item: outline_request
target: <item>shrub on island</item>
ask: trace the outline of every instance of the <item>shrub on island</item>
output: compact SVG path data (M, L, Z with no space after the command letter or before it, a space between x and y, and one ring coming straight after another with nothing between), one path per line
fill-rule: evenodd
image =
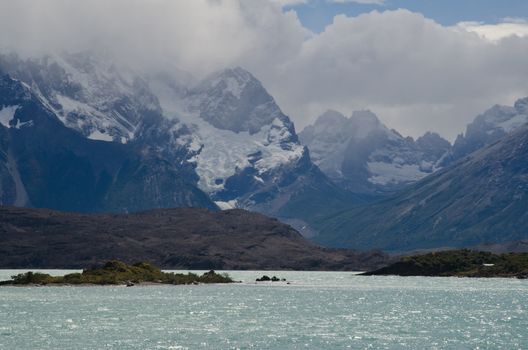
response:
M136 283L148 283L171 284L177 285L182 284L221 283L230 283L235 282L226 274L219 274L212 270L201 275L190 273L185 274L179 273L165 272L147 262L142 262L132 265L128 265L120 261L113 260L107 262L103 266L98 268L86 269L81 273L74 273L61 276L51 276L48 274L28 272L12 276L12 280L0 282L0 285L30 285L69 284L76 285L83 284L106 285L114 285L121 284L132 285Z

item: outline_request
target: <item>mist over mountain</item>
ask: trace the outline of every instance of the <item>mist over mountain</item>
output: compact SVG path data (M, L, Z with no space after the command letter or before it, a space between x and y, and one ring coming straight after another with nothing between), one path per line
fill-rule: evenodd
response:
M382 193L397 190L434 172L439 168L439 163L451 147L448 141L442 138L438 134L429 132L415 141L410 137L404 137L395 130L387 128L371 111L356 111L348 118L336 111L328 111L317 119L314 125L307 126L299 135L301 140L309 149L315 163L333 180L344 188L355 192Z
M152 208L191 206L211 208L247 208L291 220L301 228L307 226L303 218L320 210L320 215L363 200L359 197L341 191L312 163L307 149L300 144L293 124L277 105L272 97L252 74L241 68L221 70L202 80L189 78L178 71L169 71L162 75L146 75L115 65L98 55L88 52L74 54L64 53L23 59L15 53L0 55L0 67L3 77L0 111L3 140L2 147L2 204L43 207L80 211L133 211ZM301 201L308 195L313 201ZM325 204L331 198L332 204Z
M429 132L415 140L387 127L371 111L356 111L349 118L336 111L328 111L297 135L293 122L283 112L259 80L248 71L238 67L223 69L200 80L178 69L159 74L145 74L114 63L106 57L90 52L64 53L24 58L12 52L0 55L2 77L0 109L1 151L1 204L89 212L127 212L155 208L178 207L203 207L213 209L244 208L277 217L293 225L306 236L317 236L324 218L357 206L367 205L379 196L402 190L492 143L519 127L526 121L526 99L518 100L514 107L494 107L475 119L453 145L434 132ZM329 244L334 241L317 238Z
M528 98L517 99L513 107L507 106L495 105L483 113L476 117L474 121L467 126L465 133L458 136L454 143L450 156L445 159L446 162L457 160L479 149L500 139L520 126L528 122Z
M470 247L484 243L490 244L522 240L528 238L527 202L528 144L528 125L522 125L494 143L478 150L412 185L400 192L376 203L347 210L319 221L317 227L321 234L314 239L326 245L363 249L376 247L381 249L397 251L445 247Z
M527 107L527 97L516 101L513 107L496 105L475 118L467 127L465 133L460 134L452 145L435 132L428 132L415 140L410 137L404 137L395 130L387 128L371 111L356 111L348 118L339 112L330 110L320 116L313 125L309 125L299 133L300 141L309 148L313 161L327 176L346 190L362 193L385 194L400 190L413 183L500 139L517 128L528 122Z

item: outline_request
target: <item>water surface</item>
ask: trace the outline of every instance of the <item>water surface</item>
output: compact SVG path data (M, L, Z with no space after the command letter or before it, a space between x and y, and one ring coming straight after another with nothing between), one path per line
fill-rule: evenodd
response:
M244 283L232 285L100 287L0 287L0 349L347 349L528 349L528 281L512 279L481 279L402 277L365 277L345 272L285 272L229 271L230 275ZM254 279L264 274L284 277L291 283L255 283ZM0 280L20 271L0 270ZM70 271L46 271L53 274L63 274Z

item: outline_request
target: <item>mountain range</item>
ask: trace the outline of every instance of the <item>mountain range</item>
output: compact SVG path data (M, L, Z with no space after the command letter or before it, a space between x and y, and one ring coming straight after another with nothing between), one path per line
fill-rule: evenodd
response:
M144 209L187 206L215 209L244 208L284 217L287 221L290 212L306 212L297 208L299 196L313 196L321 202L330 197L337 208L357 200L354 195L342 192L311 161L308 150L299 141L292 122L280 109L274 100L255 77L241 68L226 69L201 80L183 78L179 72L145 76L108 63L105 59L89 53L51 55L35 58L22 58L14 53L0 54L0 68L2 82L0 86L0 138L1 204L39 207L87 212L130 212ZM290 218L304 228L302 217ZM306 208L317 204L303 203Z
M528 118L528 98L518 100L513 107L495 106L477 117L452 145L436 133L429 132L415 140L387 127L371 111L355 111L348 117L336 111L328 111L298 134L292 121L282 111L260 81L249 72L238 67L221 70L200 80L176 69L147 74L113 64L106 57L86 52L53 54L37 57L23 57L5 51L0 56L0 204L83 212L105 212L126 213L158 208L197 207L218 210L242 208L276 217L298 229L302 234L326 245L364 249L379 248L396 251L444 246L464 246L524 239L522 214L510 219L514 205L506 206L508 198L522 198L525 158L515 148L525 142L521 135ZM510 228L506 218L517 225L503 234L496 230ZM486 217L488 229L482 228L478 222Z
M306 127L299 135L301 140L309 149L313 160L327 176L347 190L361 193L382 194L400 189L438 170L444 158L450 152L451 144L437 134L430 132L415 140L410 137L404 137L394 130L389 128L382 124L375 114L369 111L356 111L348 118L336 111L328 111L317 119L315 123Z
M475 118L467 127L465 133L459 135L452 145L436 133L428 132L415 140L411 137L404 137L395 130L383 125L375 114L369 111L355 111L349 118L339 112L330 110L321 115L313 124L306 127L299 135L301 142L308 147L313 161L330 179L343 188L354 192L384 195L396 192L415 182L500 139L518 127L528 122L528 98L516 100L514 107L496 105Z
M396 194L371 205L361 206L342 212L320 221L318 226L320 234L315 239L319 242L330 246L353 247L357 249L377 247L389 251L404 251L444 247L470 247L485 243L501 243L526 239L528 234L528 125L522 125L509 134L488 146L478 150Z

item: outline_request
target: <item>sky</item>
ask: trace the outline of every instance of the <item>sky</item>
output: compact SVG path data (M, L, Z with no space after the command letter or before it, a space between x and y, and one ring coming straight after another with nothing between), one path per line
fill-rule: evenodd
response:
M299 131L327 109L335 109L349 116L355 110L370 109L384 122L402 134L417 137L428 131L435 131L452 141L475 116L495 104L513 104L517 98L528 96L528 2L508 0L269 0L96 0L77 2L66 0L19 0L0 2L0 49L14 50L23 56L35 56L54 51L102 50L116 62L149 73L184 71L199 78L223 68L239 66L251 71L274 97L283 111L293 119Z
M339 14L344 14L349 17L354 17L360 14L370 12L374 10L387 11L404 8L414 12L418 12L444 26L451 26L464 21L469 21L493 24L501 23L505 19L522 18L528 15L528 2L523 0L359 0L355 1L349 0L334 1L320 0L285 0L280 2L285 10L294 9L303 25L315 32L322 32L326 26L332 23L333 17Z

